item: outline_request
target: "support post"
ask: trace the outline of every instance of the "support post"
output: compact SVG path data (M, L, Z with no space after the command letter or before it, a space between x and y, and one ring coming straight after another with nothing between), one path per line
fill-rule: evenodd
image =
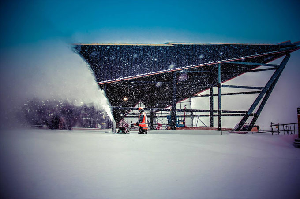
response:
M154 123L153 125L154 121L154 112L152 107L150 110L150 130L154 130Z
M300 141L300 106L298 109L297 107L297 111L298 123L298 138Z
M210 127L214 127L214 115L213 117L214 111L214 101L213 90L213 86L211 86L210 89Z
M121 113L117 112L116 107L112 107L113 120L112 121L112 133L116 133L116 118L119 118L114 116L117 115L119 116L120 114Z
M272 85L280 75L285 66L288 61L290 57L290 54L287 54L283 61L281 63L277 70L274 73L270 79L267 83L263 90L261 91L259 95L253 103L246 114L244 116L240 122L237 126L235 130L239 132L244 125L247 120L259 103L268 90L272 87Z
M190 113L191 121L191 126L194 127L193 121L194 117L193 112Z
M300 148L300 107L297 108L297 112L298 126L298 138L296 138L293 144L295 147Z
M172 97L172 101L171 116L171 128L172 130L176 130L176 92L177 76L175 71L173 74L173 79L172 84L173 88Z
M219 62L218 67L218 129L220 132L221 128L221 65Z
M113 118L112 125L112 133L116 133L116 120L117 119ZM114 106L112 109L112 110L113 115L116 108Z

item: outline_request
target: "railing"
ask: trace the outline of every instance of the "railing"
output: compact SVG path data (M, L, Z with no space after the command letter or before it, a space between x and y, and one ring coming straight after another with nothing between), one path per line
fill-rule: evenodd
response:
M271 122L270 128L271 126L271 132L273 136L274 133L278 133L279 136L279 133L283 131L285 135L286 132L288 135L291 134L296 134L296 127L295 127L297 123L291 123L281 124L277 123L277 124ZM272 128L275 127L275 130Z

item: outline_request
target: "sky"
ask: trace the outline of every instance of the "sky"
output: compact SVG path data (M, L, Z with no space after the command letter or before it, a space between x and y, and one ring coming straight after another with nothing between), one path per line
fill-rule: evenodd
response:
M108 1L39 1L13 1L1 2L1 24L3 28L1 46L14 46L23 43L34 43L63 37L68 42L154 42L177 41L182 40L186 42L227 42L276 43L287 40L297 41L300 30L298 9L300 5L300 1L250 1L240 1L236 0L222 1L193 1L171 0L163 1L159 0L143 1L118 1L114 0Z
M236 0L218 1L182 0L120 1L115 0L105 1L65 1L47 0L39 1L35 0L23 1L12 0L0 3L1 27L0 47L1 103L2 115L6 116L8 110L16 104L33 97L46 98L69 98L86 103L92 103L96 102L107 103L95 83L92 73L84 61L71 50L71 44L76 43L155 43L178 42L209 43L223 42L230 43L269 43L274 44L289 40L295 42L300 40L300 1L293 0L281 1L248 1ZM300 85L299 81L300 71L299 67L300 53L294 52L267 105L261 116L265 125L271 119L275 122L296 122L296 108L300 106L299 91ZM270 78L268 73L255 79L249 76L247 85L255 84L258 80ZM271 114L274 117L268 118Z

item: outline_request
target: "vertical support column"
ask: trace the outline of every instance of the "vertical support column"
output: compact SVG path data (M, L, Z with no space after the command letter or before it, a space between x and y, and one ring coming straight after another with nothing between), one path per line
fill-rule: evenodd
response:
M153 125L154 121L154 112L152 107L150 110L150 130L154 130L154 123Z
M214 101L213 90L213 86L211 86L210 89L210 127L214 127L214 115L213 117L214 111Z
M171 128L172 130L176 130L176 89L177 79L176 72L173 72L173 79L172 84L173 88L172 97L172 101L171 116Z
M297 112L298 126L298 138L296 138L293 145L298 148L300 148L300 107L297 108Z
M194 126L193 121L194 117L193 112L190 113L191 121L191 127L194 127L193 124Z
M191 121L189 125L192 127L193 127L193 112L190 112L190 121ZM192 105L192 98L189 98L189 104L188 109L191 109ZM189 117L188 114L187 117Z
M219 62L218 67L218 129L220 132L221 128L221 65Z
M300 107L297 108L297 112L298 126L298 139L300 139Z
M114 116L114 120L112 122L112 133L116 133L116 119ZM114 106L112 109L113 116L117 115L115 113L116 109ZM119 114L118 112L117 114Z

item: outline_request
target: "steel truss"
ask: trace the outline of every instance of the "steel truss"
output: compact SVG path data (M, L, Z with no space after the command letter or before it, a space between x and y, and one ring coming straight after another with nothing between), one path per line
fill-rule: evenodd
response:
M201 115L201 117L210 117L210 126L214 128L214 117L218 117L218 129L221 130L221 116L230 116L243 115L242 119L234 130L241 130L248 118L253 115L249 129L254 125L272 92L290 56L289 54L300 49L300 42L292 43L289 41L275 45L229 44L172 44L172 43L157 45L115 44L74 44L74 52L78 53L90 66L94 73L100 88L104 90L109 102L113 107L113 114L114 118L117 122L121 120L123 116L128 115L133 106L140 102L151 110L150 118L151 124L155 115L155 110L170 111L171 119L171 128L176 130L176 112L180 112L181 110L176 109L176 103L192 97L209 97L210 101L210 106L209 110L184 110L193 116L193 112L205 112L209 114ZM248 72L252 72L269 71L270 69L275 71L265 87L259 87L228 85L222 85L222 83ZM248 111L240 112L222 110L221 97L227 95L243 95L246 94L259 94L251 106ZM252 90L247 92L223 93L221 91L222 87L247 89ZM268 63L281 57L286 56L280 65L268 64ZM214 111L214 97L218 96L218 109ZM209 89L210 91L208 95L201 95L197 94ZM218 92L214 94L213 87L218 87ZM260 66L264 66L264 68L257 68ZM256 112L253 111L259 106ZM172 109L165 109L169 107Z
M213 85L210 89L210 93L209 94L193 96L196 97L210 97L210 110L188 109L176 109L176 91L177 77L174 71L172 84L173 90L173 96L171 109L163 108L144 108L150 111L150 128L154 130L154 117L156 117L154 112L164 111L171 112L171 129L176 129L176 113L182 112L191 113L190 115L185 115L188 117L210 117L210 127L214 127L214 117L218 117L218 130L221 130L222 126L221 121L222 116L244 116L234 129L236 131L240 131L250 116L253 117L249 126L247 130L251 130L255 124L267 101L268 100L290 57L290 54L287 54L283 60L280 65L268 64L264 64L254 63L254 65L269 66L273 66L272 70L275 70L274 74L272 75L270 79L264 87L243 86L239 85L221 85L221 64L217 64L218 70L218 93L214 95L213 89ZM254 94L259 94L258 96L250 107L248 111L240 111L222 110L221 105L221 96L235 95ZM255 91L224 93L220 92L222 87L231 88L240 88L244 89L255 90ZM129 113L132 110L137 110L137 108L131 107L111 107L115 109L125 110ZM218 95L218 110L214 110L214 97ZM230 62L232 63L249 65L251 63L245 62ZM138 117L134 114L126 114L126 117ZM193 115L193 113L210 113L203 115ZM260 106L255 113L253 113L258 105ZM254 69L258 71L264 71L259 69ZM166 116L160 116L163 117L168 117Z
M214 127L214 117L217 116L218 118L218 130L221 130L222 126L221 121L221 116L243 116L243 117L234 130L236 131L240 131L250 116L254 116L253 117L250 124L247 130L249 131L252 129L264 107L281 75L291 55L288 53L283 60L280 65L259 63L243 62L231 62L232 64L247 65L269 66L273 68L265 69L254 69L253 71L257 72L261 71L270 70L275 70L274 74L272 75L270 79L264 87L243 86L233 85L221 85L221 66L220 62L217 66L218 68L218 83L217 87L219 92L216 94L213 93L213 85L210 89L210 93L193 97L210 97L210 110L201 110L189 109L191 110L183 109L185 110L176 109L176 73L174 73L173 84L173 101L171 111L172 124L171 129L176 129L176 112L180 112L184 111L193 113L194 112L209 112L209 115L197 115L200 117L210 117L210 127ZM221 96L229 95L254 94L259 94L258 96L251 106L248 111L230 111L221 109ZM252 89L257 91L240 92L228 93L221 93L221 87L234 88ZM214 96L218 96L218 110L214 110ZM254 113L253 112L259 104L258 110ZM166 111L170 109L160 109L160 111L164 110Z
M250 116L258 105L260 103L258 110L254 113L254 117L253 117L251 122L247 130L250 131L253 127L263 109L273 90L281 75L281 74L285 67L290 57L290 54L287 54L281 63L277 68L274 73L271 77L269 81L267 82L266 86L262 89L260 93L251 106L247 112L243 117L234 130L236 131L240 131ZM261 100L261 104L260 102Z

